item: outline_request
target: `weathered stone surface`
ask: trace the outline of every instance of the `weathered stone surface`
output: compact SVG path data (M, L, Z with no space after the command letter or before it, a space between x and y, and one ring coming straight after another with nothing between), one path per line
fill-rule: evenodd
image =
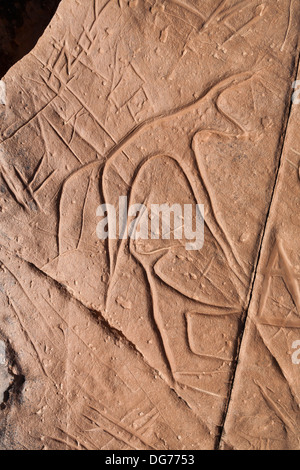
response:
M293 363L292 349L298 339L300 306L297 255L299 171L296 103L291 113L292 84L296 80L299 54L299 4L290 0L242 1L116 0L76 2L63 0L50 26L32 52L12 68L5 77L5 104L0 105L1 133L0 153L1 199L0 259L2 264L0 294L1 334L17 358L15 376L21 377L1 414L1 448L60 449L130 449L299 448L299 365ZM120 196L128 196L130 204L205 204L205 240L202 250L186 250L186 239L130 240L98 240L96 208L105 203L117 207Z
M0 76L2 77L9 69L13 65L33 48L49 23L54 14L56 9L61 0L1 0L0 5Z
M269 215L267 220L261 255L258 265L240 357L225 430L224 443L237 448L266 449L299 449L300 403L300 377L299 373L300 355L300 321L299 258L300 254L299 237L299 209L300 199L299 157L300 142L298 128L300 116L299 104L295 104L292 109L276 184Z

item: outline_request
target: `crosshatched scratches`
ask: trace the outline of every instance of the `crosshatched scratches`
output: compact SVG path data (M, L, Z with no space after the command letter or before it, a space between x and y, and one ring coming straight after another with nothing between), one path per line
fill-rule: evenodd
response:
M33 52L4 77L7 94L6 104L0 105L1 132L0 183L1 210L0 255L2 266L0 286L1 324L20 362L26 380L22 404L12 399L5 412L5 421L16 428L15 442L7 431L0 439L0 447L14 448L147 450L281 447L296 448L298 380L292 358L297 329L298 277L296 240L297 215L291 210L298 202L299 183L297 153L289 153L289 166L280 164L290 110L286 97L294 90L288 85L295 81L295 56L298 46L297 5L287 0L276 6L271 2L231 0L221 1L99 1L79 3L63 0L55 20ZM129 204L205 204L205 246L199 251L186 251L185 240L98 240L96 208L103 203L118 207L119 196L127 196ZM294 215L278 230L274 206L284 192L282 212ZM279 181L284 169L290 172L291 192ZM14 423L21 412L31 435ZM283 399L279 402L276 390L282 390Z

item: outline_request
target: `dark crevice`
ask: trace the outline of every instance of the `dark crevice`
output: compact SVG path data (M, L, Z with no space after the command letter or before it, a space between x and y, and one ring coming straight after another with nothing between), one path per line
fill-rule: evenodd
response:
M31 51L41 36L51 20L61 0L0 0L0 78L3 77L10 67Z
M20 375L10 374L14 377L12 383L4 393L3 400L1 404L0 405L0 410L5 410L7 406L11 401L12 396L20 397L25 381L25 376L21 374Z

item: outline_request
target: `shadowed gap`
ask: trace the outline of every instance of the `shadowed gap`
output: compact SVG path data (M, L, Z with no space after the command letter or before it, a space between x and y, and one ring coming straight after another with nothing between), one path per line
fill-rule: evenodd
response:
M61 0L0 0L0 78L2 78L12 65L19 61L25 55L31 51L39 39L50 22Z

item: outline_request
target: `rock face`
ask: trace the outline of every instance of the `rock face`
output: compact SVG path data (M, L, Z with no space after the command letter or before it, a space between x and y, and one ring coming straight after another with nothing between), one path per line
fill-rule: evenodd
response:
M18 61L34 47L37 41L47 26L55 12L60 0L1 0L0 5L0 76L4 75L10 67Z
M10 351L2 365L0 395L6 394L5 406L0 407L0 449L299 449L300 286L299 209L300 201L298 107L299 16L300 6L294 1L192 0L90 0L82 3L63 0L52 22L32 52L13 67L3 79L0 91L0 195L1 217L0 244L0 338L3 351ZM111 204L120 218L119 201L126 196L129 205L141 205L148 210L153 204L204 205L204 243L201 249L187 249L189 239L172 236L135 240L129 236L106 240L98 239L99 205ZM130 212L124 228L133 226Z

